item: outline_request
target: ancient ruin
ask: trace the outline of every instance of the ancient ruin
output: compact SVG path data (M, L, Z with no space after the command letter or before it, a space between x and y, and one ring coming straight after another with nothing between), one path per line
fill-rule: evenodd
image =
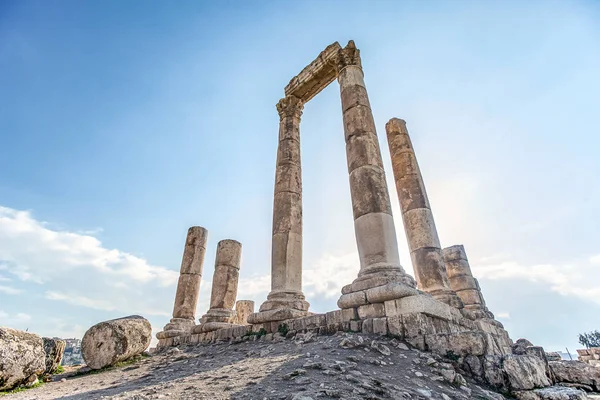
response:
M210 307L197 326L193 324L206 241L206 229L190 228L172 320L158 336L160 348L182 344L211 343L227 340L234 343L263 338L300 337L302 341L311 336L347 332L383 335L401 340L417 349L452 358L462 371L467 371L476 380L522 399L552 398L555 393L571 395L570 388L548 388L556 382L575 384L584 380L569 373L552 372L567 368L562 361L549 361L542 349L523 339L513 343L508 334L487 308L479 284L473 275L463 245L457 245L442 249L422 176L405 122L393 117L385 126L395 182L416 280L406 273L400 262L394 221L376 129L365 85L359 50L351 40L344 49L336 42L325 49L285 87L285 96L276 104L280 120L274 192L271 271L271 292L255 314L253 301L238 301L234 310L239 276L241 245L233 240L221 241L218 246ZM302 181L300 147L300 123L304 105L334 80L339 82L355 233L360 265L356 279L342 287L337 309L323 314L311 313L302 288Z

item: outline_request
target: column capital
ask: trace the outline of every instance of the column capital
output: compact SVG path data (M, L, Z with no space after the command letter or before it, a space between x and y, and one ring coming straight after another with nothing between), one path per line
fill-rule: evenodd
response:
M290 95L283 98L277 103L276 107L280 117L280 120L282 120L286 117L293 117L300 118L304 107L304 102L300 99L292 95Z
M356 46L353 40L350 40L345 48L339 50L337 56L335 60L335 66L338 72L338 73L346 67L349 66L356 66L362 69L360 54L360 50L356 48Z

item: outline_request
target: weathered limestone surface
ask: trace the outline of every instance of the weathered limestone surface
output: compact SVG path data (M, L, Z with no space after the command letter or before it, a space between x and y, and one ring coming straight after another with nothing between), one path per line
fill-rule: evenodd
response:
M236 302L235 311L235 318L234 323L240 325L247 325L248 323L247 319L254 311L254 307L255 305L254 301L248 300L240 300Z
M42 338L37 335L30 333L3 327L0 327L0 390L6 390L17 386L27 381L34 380L46 370L46 355Z
M280 119L275 188L274 193L271 281L271 290L266 301L261 306L259 312L248 316L248 322L257 323L306 315L309 305L302 291L302 191L299 126L304 103L300 98L290 95L280 100L277 106Z
M518 400L587 400L588 398L585 392L572 388L560 386L553 386L550 387L528 391L520 391L513 393Z
M237 295L240 265L241 261L241 243L234 240L223 240L218 243L215 262L215 271L213 275L210 309L200 320L201 324L193 328L193 332L204 332L224 328L231 326L235 315L233 308Z
M585 385L600 393L600 368L591 366L583 362L575 361L562 360L560 361L549 361L549 365L551 370L554 375L557 382Z
M203 268L208 232L204 227L194 226L189 228L187 235L186 240L174 304L173 317L170 321L164 328L162 332L158 332L156 336L159 340L177 336L190 334L190 330L195 324L195 317Z
M45 366L46 364L45 373L48 374L52 374L61 363L66 345L66 342L63 340L44 337L43 342L45 354Z
M419 289L431 294L437 299L458 308L462 308L462 302L450 288L442 255L440 243L425 187L410 138L407 130L405 121L393 117L386 125L387 138L392 160L393 171L401 209L404 226L408 242L415 274Z
M494 315L487 309L482 293L476 280L473 276L463 245L456 245L450 247L444 248L442 252L451 289L455 291L462 301L467 312L467 314L476 319L485 318L494 319Z
M105 321L92 326L85 334L82 340L81 350L85 363L92 369L99 369L128 359L145 351L150 345L152 334L152 330L151 325L148 320L140 316L134 315L131 316Z
M544 362L539 358L527 355L508 355L504 357L503 364L504 369L507 373L510 386L513 391L524 390L530 390L536 388L544 388L552 385L551 381L547 375Z

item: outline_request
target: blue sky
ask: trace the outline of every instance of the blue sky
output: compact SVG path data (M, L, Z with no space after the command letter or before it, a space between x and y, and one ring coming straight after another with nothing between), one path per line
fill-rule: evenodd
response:
M3 1L0 9L0 324L49 335L78 336L97 321L134 313L147 316L157 331L169 320L187 227L200 224L210 231L197 316L207 311L216 243L228 237L244 243L239 298L252 298L260 305L269 289L271 216L278 123L275 105L289 80L329 44L354 39L361 51L366 81L380 139L393 204L403 266L412 272L392 177L384 126L389 117L405 118L415 146L443 245L464 244L489 306L515 338L525 337L552 350L576 348L578 332L596 329L600 302L600 169L597 119L600 106L600 4L590 1L491 2L313 1L256 2L62 1ZM334 83L306 105L301 128L304 190L304 290L316 313L334 309L341 287L355 278L358 267L348 183L338 86Z

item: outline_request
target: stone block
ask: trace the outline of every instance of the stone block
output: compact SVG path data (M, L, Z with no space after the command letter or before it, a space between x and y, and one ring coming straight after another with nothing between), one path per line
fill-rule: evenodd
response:
M507 375L510 387L513 391L522 390L530 390L536 388L542 388L551 386L551 382L547 376L544 361L536 357L525 355L511 355L504 356L503 363L503 368Z
M422 313L412 313L410 314L405 314L401 316L404 334L406 338L411 338L421 336L428 334L435 334L433 327L433 325L430 320L432 318L427 315Z
M404 338L403 326L401 317L389 317L387 318L388 328L388 333L393 336L397 338L402 339Z
M349 330L353 332L361 332L362 330L362 321L358 320L352 320L354 321L350 321L350 323Z
M459 311L444 303L437 301L430 296L422 295L417 296L412 296L406 297L396 300L396 307L398 315L402 315L416 313L423 313L432 316L448 320L451 320L455 314Z
M346 308L348 309L343 309L341 310L341 314L342 322L348 322L354 320L358 320L358 316L357 309L355 308Z
M483 334L476 332L462 332L464 333L452 334L435 334L425 335L425 341L429 350L438 354L445 355L451 352L456 355L463 357L469 355L480 356L486 354L486 342Z
M327 324L326 319L326 314L315 314L305 318L306 329L311 329L323 327L326 327Z
M383 335L387 335L388 333L388 329L387 318L383 317L384 318L373 318L373 333L376 334Z
M190 337L189 343L191 344L195 344L199 343L199 338L200 334L192 334Z
M297 331L300 332L304 331L306 328L306 317L302 317L304 318L299 318L293 321L292 328L292 329Z
M334 310L336 311L327 312L325 315L326 318L326 322L328 326L330 325L341 324L342 320L342 310Z
M362 321L361 331L365 334L369 334L373 333L373 319L371 318L369 318Z
M362 306L358 307L357 312L358 310L358 315L360 319L375 318L385 317L386 315L385 308L383 303L378 303L376 304L369 304Z

